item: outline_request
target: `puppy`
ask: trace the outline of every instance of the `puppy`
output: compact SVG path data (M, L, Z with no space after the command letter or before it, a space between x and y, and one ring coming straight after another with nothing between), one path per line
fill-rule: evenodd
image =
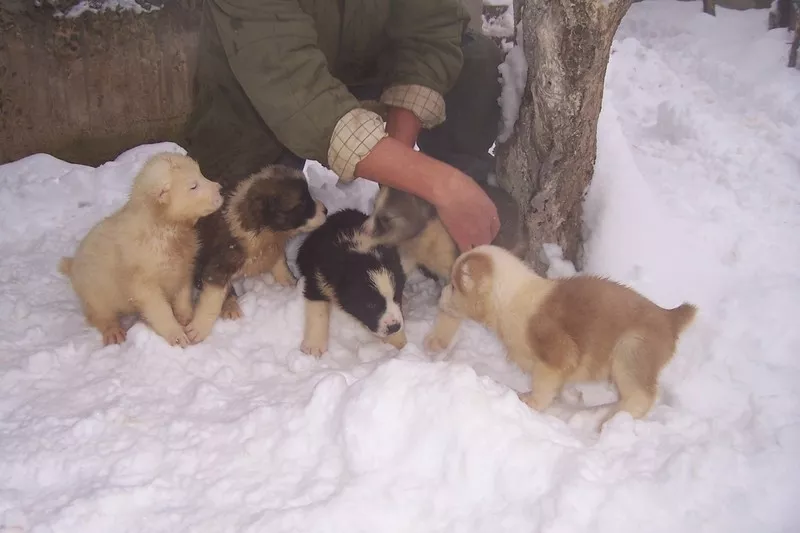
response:
M644 417L650 410L657 395L659 374L673 356L678 338L695 317L696 307L687 302L674 309L664 309L633 290L610 280L588 276L581 276L552 280L540 277L521 260L499 247L485 244L459 256L453 267L451 281L442 291L436 323L424 343L430 351L442 350L449 345L462 319L471 319L485 326L498 336L513 361L532 378L532 392L520 395L521 399L533 409L544 410L551 405L565 383L592 380L609 380L616 385L620 398L603 422L607 421L618 411L626 411L636 418Z
M296 282L287 265L285 255L286 243L291 237L317 228L325 221L327 212L325 206L311 197L303 172L283 165L273 165L266 167L239 183L227 199L223 208L198 224L201 245L195 271L195 284L200 291L193 319L186 330L192 343L201 342L208 336L217 318L238 319L242 314L231 282L244 276L254 276L271 273L280 285L293 287Z
M79 298L87 321L102 333L104 345L122 343L127 335L120 323L120 315L139 313L156 333L173 345L187 346L189 342L183 328L192 318L192 273L198 247L195 225L198 220L218 210L223 203L219 185L205 178L194 160L186 156L170 153L161 153L150 158L134 179L129 199L123 207L93 227L81 242L73 258L63 257L59 264L59 271L70 279L71 285Z
M329 332L330 304L334 304L357 320L378 337L399 349L406 344L401 301L406 278L396 248L389 246L377 246L367 251L362 249L360 228L368 215L353 209L345 209L329 216L325 223L309 235L299 249L297 261L298 268L305 281L304 293L305 301L305 326L301 350L309 355L320 356L327 350Z
M447 282L452 266L459 253L457 246L438 217L435 207L428 202L412 194L382 185L376 197L373 211L365 222L362 232L366 235L365 246L390 245L398 246L406 274L419 267L426 275ZM517 203L506 191L498 187L478 183L497 206L501 227L492 244L511 250L517 257L523 257L527 252L528 237L526 228Z

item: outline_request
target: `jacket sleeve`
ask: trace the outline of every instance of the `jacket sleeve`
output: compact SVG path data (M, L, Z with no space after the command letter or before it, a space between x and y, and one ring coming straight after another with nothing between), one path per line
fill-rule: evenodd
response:
M376 114L359 107L359 102L341 81L331 75L324 55L317 45L317 36L313 19L302 10L296 0L209 0L215 25L233 73L256 110L281 143L298 156L323 162L344 180L352 179L356 164L385 136L383 120Z
M462 35L469 21L469 16L459 0L412 0L407 2L392 2L391 18L388 25L388 36L392 44L393 64L389 85L382 94L381 101L387 105L406 108L414 113L427 129L442 123L446 116L443 96L452 88L462 68L463 58L461 47Z

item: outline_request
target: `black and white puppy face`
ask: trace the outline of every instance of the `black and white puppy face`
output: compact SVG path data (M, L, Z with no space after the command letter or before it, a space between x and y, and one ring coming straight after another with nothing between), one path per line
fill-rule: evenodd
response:
M363 247L364 234L360 230L368 215L354 209L343 209L330 215L322 226L311 233L302 244L298 252L297 263L301 276L305 278L304 296L309 301L327 300L352 317L378 337L386 338L402 331L404 324L401 306L406 278L397 248L392 246Z
M394 269L375 263L362 273L350 276L343 280L337 291L336 297L339 305L343 310L360 322L377 336L383 338L403 330L404 322L401 306L405 277L401 269Z

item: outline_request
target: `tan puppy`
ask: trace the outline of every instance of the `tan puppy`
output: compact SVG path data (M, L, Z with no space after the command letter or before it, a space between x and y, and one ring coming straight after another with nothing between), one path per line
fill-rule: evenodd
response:
M363 225L360 240L360 247L366 250L379 245L396 246L400 253L406 275L419 267L427 276L448 282L452 266L459 253L458 247L439 218L433 205L418 197L397 189L381 186L376 197L373 210ZM510 250L519 257L524 257L527 252L527 231L517 203L510 194L499 187L478 183L496 206L500 217L501 227L492 244Z
M695 306L686 303L674 309L664 309L631 289L609 280L590 276L579 276L555 280L541 278L521 260L499 247L486 244L463 254L453 264L450 284L445 287L439 301L440 311L433 329L425 340L426 349L438 351L448 347L462 319L471 319L489 328L506 347L510 359L531 376L533 392L519 395L523 401L536 410L545 410L551 405L565 383L594 380L609 380L617 386L620 398L603 423L621 409L640 419L649 412L657 395L659 373L672 358L679 335L692 321L696 312Z
M161 153L150 158L134 180L129 200L117 211L94 226L81 242L73 258L63 257L59 264L59 271L68 277L81 303L87 322L102 332L104 345L122 343L127 335L120 323L120 315L139 313L155 331L172 345L188 346L189 341L183 327L192 320L192 276L198 244L195 228L198 219L219 209L222 204L219 185L205 178L194 160L186 156L170 153Z

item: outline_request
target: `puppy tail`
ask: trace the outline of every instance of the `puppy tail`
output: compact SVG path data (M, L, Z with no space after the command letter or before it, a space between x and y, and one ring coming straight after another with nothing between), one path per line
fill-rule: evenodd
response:
M58 264L58 271L62 274L67 277L71 277L71 274L73 262L73 258L69 257L62 257Z
M677 307L668 311L676 337L680 335L693 321L697 312L697 307L689 303L685 303Z

